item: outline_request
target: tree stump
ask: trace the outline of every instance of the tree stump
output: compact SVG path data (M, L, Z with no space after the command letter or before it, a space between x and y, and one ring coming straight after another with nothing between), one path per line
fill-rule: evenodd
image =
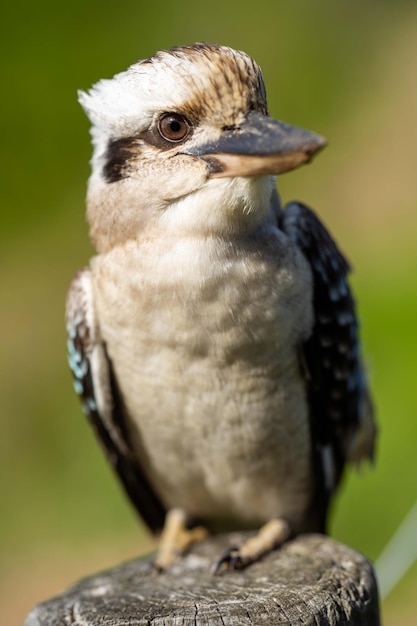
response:
M211 566L228 546L240 543L248 534L234 533L212 537L194 546L190 553L172 567L169 571L159 574L154 572L151 557L135 560L83 580L61 595L36 606L26 619L24 626L219 626L327 625L379 626L377 586L372 566L365 557L325 536L319 535L306 535L297 537L259 562L242 571L221 573L215 576L210 573Z

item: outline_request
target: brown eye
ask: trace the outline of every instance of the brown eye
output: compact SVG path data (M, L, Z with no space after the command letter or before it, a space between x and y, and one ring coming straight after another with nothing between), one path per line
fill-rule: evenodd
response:
M159 131L163 138L171 142L178 142L183 140L188 135L190 128L188 121L182 115L174 113L168 113L161 118L159 124Z

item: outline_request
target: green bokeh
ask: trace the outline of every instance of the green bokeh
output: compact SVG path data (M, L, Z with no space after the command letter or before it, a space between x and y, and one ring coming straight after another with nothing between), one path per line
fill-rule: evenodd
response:
M161 48L197 41L215 41L245 50L263 66L272 115L317 131L328 137L331 145L313 165L281 179L279 187L284 198L303 199L317 208L353 261L356 269L354 284L360 306L363 339L379 416L380 438L375 471L349 476L335 506L333 528L336 537L375 559L417 496L417 403L415 391L417 340L415 329L417 306L416 274L417 188L410 166L416 134L415 116L407 120L407 101L416 103L417 87L412 28L417 22L415 3L361 0L278 0L160 3L75 1L61 4L23 0L3 9L1 129L2 147L1 210L1 282L3 289L0 323L2 337L0 390L2 418L0 487L3 495L0 523L0 547L6 575L7 565L18 556L61 542L76 550L81 541L100 542L109 532L129 533L136 523L81 415L66 366L63 315L65 293L72 274L92 256L84 216L84 198L90 153L88 123L77 102L76 92ZM409 585L417 579L415 567L402 584Z

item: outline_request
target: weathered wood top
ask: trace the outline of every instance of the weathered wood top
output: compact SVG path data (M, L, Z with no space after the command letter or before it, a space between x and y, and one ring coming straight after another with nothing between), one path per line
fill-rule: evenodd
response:
M152 570L152 558L138 559L83 580L60 596L40 604L32 610L23 626L217 626L326 625L379 626L377 587L371 563L361 555L327 537L319 535L306 535L297 538L242 572L227 572L214 576L210 572L211 565L229 545L240 543L247 534L235 534L216 536L195 546L187 556L165 573L157 574Z

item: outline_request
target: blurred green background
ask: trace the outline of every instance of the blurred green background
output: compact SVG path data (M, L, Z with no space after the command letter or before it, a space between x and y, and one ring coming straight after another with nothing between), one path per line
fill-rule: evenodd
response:
M56 593L77 578L151 549L151 541L122 495L81 413L66 364L63 314L65 293L71 276L92 254L84 218L84 199L90 153L88 123L76 100L76 90L117 72L158 49L196 41L214 41L245 50L259 62L264 72L272 116L318 131L329 139L329 146L313 164L280 179L282 199L302 199L316 208L346 251L356 270L353 280L362 321L362 336L379 416L380 432L376 470L348 474L333 512L332 535L375 559L417 497L417 337L415 329L417 310L417 4L410 0L256 0L158 2L77 0L67 3L17 1L2 10L1 186L1 374L0 378L1 410L0 622L6 626L20 623L32 604ZM385 624L416 624L416 564L383 604Z

